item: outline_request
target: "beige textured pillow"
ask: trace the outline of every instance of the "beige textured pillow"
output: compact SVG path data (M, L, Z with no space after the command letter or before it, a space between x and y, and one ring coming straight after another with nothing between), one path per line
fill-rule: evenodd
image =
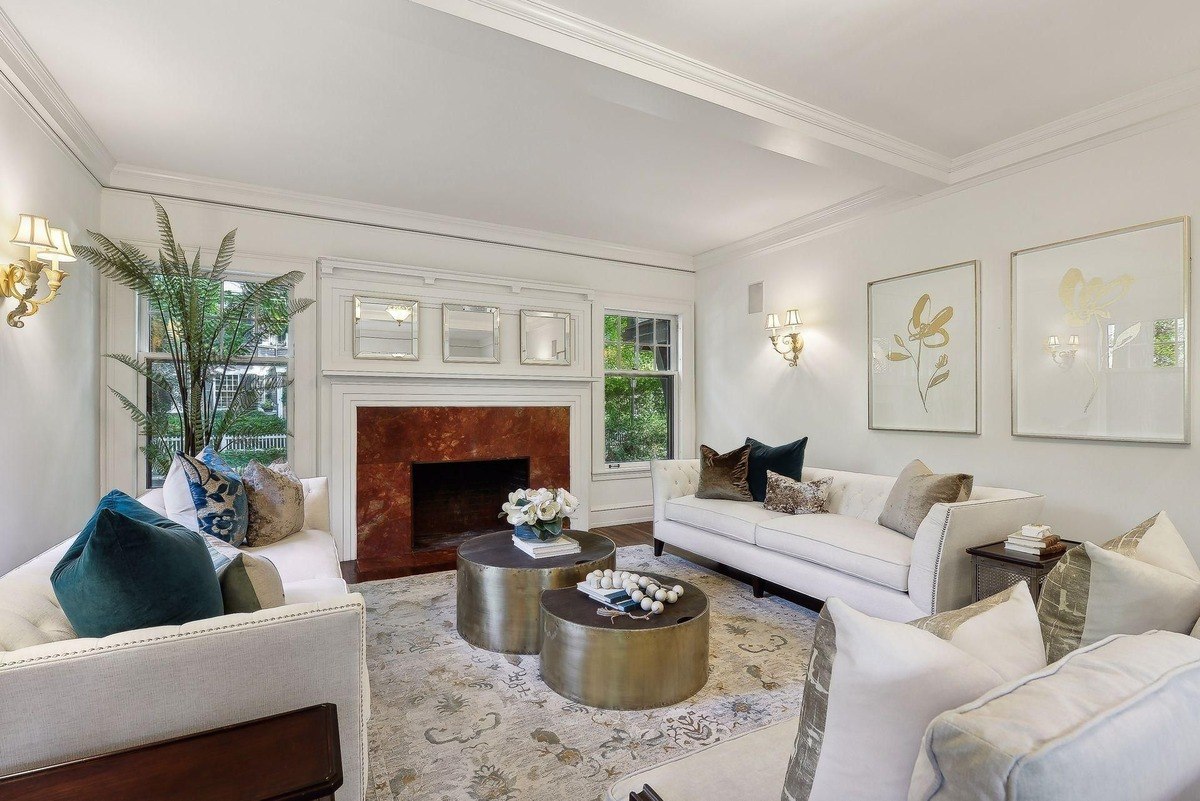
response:
M1054 662L1081 646L1087 646L1113 634L1139 634L1156 629L1187 633L1200 617L1200 568L1165 512L1161 512L1126 533L1100 545L1084 543L1069 550L1047 576L1037 605L1049 661Z
M211 556L220 584L225 614L253 612L284 605L285 597L281 577L273 562L265 557L248 554L229 544L210 535L202 534Z
M304 492L302 483L289 471L272 469L252 460L243 472L242 478L248 497L249 522L246 543L249 547L260 547L279 541L303 529L304 523Z
M959 502L969 499L973 486L973 476L965 474L934 474L921 460L913 460L900 474L895 482L877 522L881 525L910 537L915 537L918 528L934 504Z
M724 454L720 454L709 446L701 445L701 471L699 485L695 497L705 499L715 499L739 501L753 501L748 482L748 469L750 446L746 445Z
M768 469L764 509L791 514L824 513L833 479L828 477L809 482L800 482Z

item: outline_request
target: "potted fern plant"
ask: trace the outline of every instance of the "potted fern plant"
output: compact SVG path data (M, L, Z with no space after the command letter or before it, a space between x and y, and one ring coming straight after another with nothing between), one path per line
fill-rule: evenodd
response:
M154 198L160 242L156 259L132 245L88 230L92 243L76 249L104 276L132 290L147 301L153 350L169 354L169 363L154 364L126 353L105 355L141 375L158 401L146 409L116 389L109 388L136 424L145 443L142 450L154 471L165 476L176 449L195 456L208 444L219 452L228 436L257 413L264 394L280 391L291 382L274 371L256 372L254 368L263 343L286 336L291 319L309 307L314 301L290 296L304 273L295 271L258 282L239 281L237 293L227 290L228 271L234 255L236 228L223 238L211 266L202 266L199 248L190 261L175 236L167 212Z

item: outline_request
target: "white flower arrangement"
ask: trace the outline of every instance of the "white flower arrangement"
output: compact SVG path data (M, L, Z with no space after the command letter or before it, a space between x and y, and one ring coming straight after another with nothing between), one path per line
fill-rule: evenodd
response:
M540 488L536 489L519 489L509 493L508 501L502 505L501 517L505 517L508 523L517 528L520 537L522 527L528 527L538 539L544 541L556 538L562 534L564 518L568 517L578 510L579 500L564 488Z

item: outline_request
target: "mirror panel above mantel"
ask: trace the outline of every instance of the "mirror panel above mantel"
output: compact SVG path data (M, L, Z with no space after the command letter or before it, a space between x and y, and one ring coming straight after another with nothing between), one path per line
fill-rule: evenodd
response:
M318 260L320 309L321 373L327 377L483 378L594 382L590 342L593 314L593 292L585 287L382 263L324 258ZM413 340L416 351L401 358L363 357L362 341L356 348L356 296L360 315L363 297L380 302L397 298L413 306L420 328ZM455 321L444 318L446 308L478 307L496 310L498 351L486 359L460 361L444 359L444 333L447 322L454 331ZM551 359L522 358L522 311L526 320L559 319L571 340L564 354L560 345Z

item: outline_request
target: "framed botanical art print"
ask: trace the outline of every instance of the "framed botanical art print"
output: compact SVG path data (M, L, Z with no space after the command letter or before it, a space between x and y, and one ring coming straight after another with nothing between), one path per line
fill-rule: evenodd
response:
M1011 261L1012 345L1012 434L1026 436L1187 444L1190 435L1188 394L1190 261L1189 218L1179 217L1013 252Z
M870 347L870 364L868 380L868 428L978 434L979 430L979 261L969 261L868 283L868 323Z

